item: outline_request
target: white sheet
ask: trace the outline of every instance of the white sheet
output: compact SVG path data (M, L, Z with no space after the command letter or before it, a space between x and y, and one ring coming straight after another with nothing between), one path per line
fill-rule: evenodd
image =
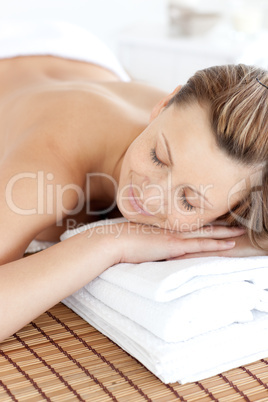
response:
M0 58L10 58L19 56L48 55L92 63L104 67L118 75L124 81L130 81L129 77L113 53L102 41L85 29L65 21L53 20L43 20L39 21L27 20L22 21L18 20L0 20Z

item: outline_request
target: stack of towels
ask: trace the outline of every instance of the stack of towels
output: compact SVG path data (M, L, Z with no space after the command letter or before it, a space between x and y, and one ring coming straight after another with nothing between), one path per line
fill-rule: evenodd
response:
M268 257L233 258L213 257L200 258L136 264L124 263L111 267L90 283L80 290L63 300L64 303L100 331L137 359L165 383L176 382L185 383L200 380L268 356ZM123 220L103 221L66 232L62 235L61 241L93 226L123 221Z

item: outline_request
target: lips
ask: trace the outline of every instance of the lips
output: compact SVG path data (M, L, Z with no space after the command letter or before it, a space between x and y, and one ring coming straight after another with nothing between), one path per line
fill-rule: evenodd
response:
M150 216L152 216L153 215L143 209L139 203L138 199L136 198L134 194L132 185L130 185L129 192L129 199L131 206L132 204L133 209L137 211L139 213L143 215Z

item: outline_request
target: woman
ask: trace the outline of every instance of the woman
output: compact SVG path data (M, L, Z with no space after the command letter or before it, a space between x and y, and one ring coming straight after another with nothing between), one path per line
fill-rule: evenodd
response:
M265 207L265 185L262 181L267 152L267 90L263 85L268 84L268 73L245 66L229 66L211 69L198 73L182 88L178 87L171 95L139 83L121 81L118 74L107 67L60 57L39 55L2 59L0 63L0 118L1 169L0 192L1 208L0 217L1 227L0 330L0 339L4 339L43 312L87 283L113 264L121 262L137 262L204 255L244 256L265 254L267 248L256 247L265 236L267 227L265 214L257 228L252 228L252 221L261 216L259 203L251 203L252 186L262 186ZM116 213L115 198L120 213L129 221L108 227L105 233L91 229L26 258L22 258L27 247L32 240L58 241L61 233L66 229ZM233 224L234 214L242 218L237 224L247 227L247 233L239 226L210 225L221 217Z

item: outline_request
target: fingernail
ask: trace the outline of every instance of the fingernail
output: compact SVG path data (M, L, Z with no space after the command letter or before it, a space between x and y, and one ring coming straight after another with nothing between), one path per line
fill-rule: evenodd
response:
M235 241L227 241L225 242L226 246L231 247L235 246Z

